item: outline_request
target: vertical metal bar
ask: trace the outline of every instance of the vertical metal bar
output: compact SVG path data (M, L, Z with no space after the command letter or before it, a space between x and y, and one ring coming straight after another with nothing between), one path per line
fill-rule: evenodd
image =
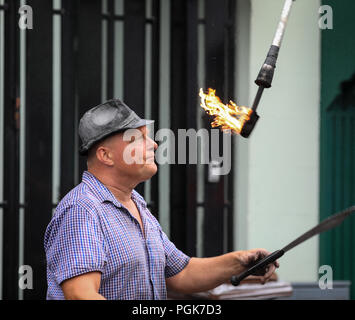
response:
M160 81L159 96L159 128L170 128L170 9L171 5L170 0L160 0L160 58L159 77ZM168 236L170 235L170 216L169 212L170 186L170 168L169 164L159 165L160 172L158 177L159 189L159 213L160 223L163 229Z
M171 74L170 85L171 91L170 96L171 100L170 121L174 136L178 137L178 129L186 128L186 112L189 110L185 104L188 101L186 89L187 59L186 55L187 35L186 29L187 25L187 18L186 1L172 0L170 13L171 15L171 55ZM180 249L187 253L187 232L186 228L187 214L187 190L189 190L187 179L186 165L178 164L171 168L170 173L170 235L176 246ZM175 145L175 150L179 149Z
M61 40L62 36L61 31L62 18L61 15L53 15L53 86L52 103L53 107L52 118L52 159L52 203L55 204L59 202L60 194L61 156L61 94L62 90L61 85ZM61 10L62 6L62 0L53 0L53 9L57 10Z
M135 0L125 0L124 15L125 22L124 33L124 81L125 85L124 92L124 100L138 115L143 116L144 112L144 103L145 91L144 85L145 61L144 57L145 47L145 1Z
M24 291L24 297L31 299L44 299L46 290L46 266L43 245L43 238L45 230L51 218L52 206L52 149L51 145L52 141L52 74L53 61L52 48L52 1L31 0L27 2L36 14L36 24L33 30L27 33L26 97L26 183L25 198L27 206L25 210L25 255L24 263L31 266L33 271L33 289Z
M174 0L171 4L171 75L171 126L177 138L179 129L196 129L197 125L197 12L197 0L189 0L185 2ZM179 164L171 169L171 191L170 200L171 204L170 217L171 237L176 245L188 254L192 256L196 256L196 189L197 185L196 174L196 164L189 163L186 165ZM187 162L190 155L187 152Z
M3 186L4 186L4 149L4 54L5 48L4 39L5 35L4 30L5 26L4 19L4 12L0 9L0 203L4 202ZM2 300L3 292L3 229L3 207L0 207L0 300ZM4 4L4 0L0 0L0 5L3 6Z
M144 117L147 119L151 119L152 109L151 111L152 104L151 106L152 98L152 65L152 27L153 27L151 23L146 23L145 26L145 97L144 106L145 104ZM151 195L151 180L149 180L144 183L144 191L145 199L148 204L151 204L152 200ZM153 4L152 0L145 0L146 4L146 13L145 15L146 21L152 20L153 16ZM149 135L154 138L154 132Z
M226 55L227 63L226 67L227 81L227 92L228 97L232 97L236 96L235 93L235 82L234 84L235 74L234 72L235 68L235 43L236 29L235 25L236 17L236 0L229 0L228 7L228 19L226 31L227 31L227 49ZM227 236L225 248L225 252L233 251L234 247L234 173L235 167L233 166L235 155L235 142L237 138L236 136L232 136L231 144L231 170L226 178L227 182L227 191L225 195L225 201L228 205L227 208L227 212L225 232L224 232Z
M224 98L225 74L225 27L227 20L228 4L227 0L217 1L209 0L205 0L206 10L206 34L209 34L206 38L206 68L208 71L206 74L206 86L216 89L217 94ZM221 176L219 182L213 183L206 182L205 193L205 203L204 236L204 256L212 256L222 254L224 250L223 246L224 220L223 207L224 209L224 181L225 177ZM210 127L209 120L205 126ZM221 142L222 133L220 134L220 146Z
M197 75L198 80L197 81L199 88L205 88L205 42L205 26L204 22L205 16L205 11L204 0L198 0L198 21L201 21L198 25L198 41ZM203 257L203 233L204 211L204 206L198 206L196 214L196 257ZM201 163L203 151L205 147L205 142L201 141L201 146L198 150L199 154L199 162L197 165L197 203L204 203L204 179L205 171L204 173L205 166ZM198 110L197 115L197 129L199 130L204 127L203 122L204 111L199 105L199 100L196 106Z
M61 82L61 117L60 126L61 138L60 161L61 165L60 180L60 198L64 197L66 193L74 187L75 183L75 158L77 158L77 141L76 128L77 124L75 120L76 112L76 73L76 56L75 52L76 48L75 44L76 40L75 36L76 32L76 2L69 0L62 0L62 6L64 13L62 17L61 32Z
M114 97L125 101L124 92L125 88L124 75L124 41L125 25L124 20L116 20L114 23L114 49L113 47L114 55L114 63L113 67L114 71ZM114 7L114 12L116 16L120 16L124 17L124 10L125 12L124 4L124 0L115 0Z
M5 13L4 36L6 45L4 49L5 56L4 63L4 131L4 153L6 156L4 159L4 187L4 199L7 203L3 210L3 237L5 240L3 244L3 261L4 265L3 274L3 299L18 299L18 289L19 241L19 217L18 213L19 187L19 156L18 152L19 144L19 136L18 109L19 103L18 98L18 48L19 42L18 15L19 1L8 0L4 2L8 8Z
M145 30L145 20L146 14L145 5L145 1L137 0L125 0L124 31L124 99L128 106L140 116L144 116L145 82ZM144 195L144 184L140 184L135 188L140 194Z
M187 128L197 128L197 108L196 108L198 100L197 75L197 70L198 40L197 36L198 28L198 15L197 0L188 0L186 8L186 49L185 53L186 57L186 72L185 76L186 90L186 111L185 120ZM197 168L195 164L190 164L186 166L186 182L187 188L185 189L186 199L186 217L185 228L187 232L186 245L186 253L191 256L196 256L196 235L197 229L196 218L197 200L196 196L197 182Z
M101 67L102 71L101 80L101 101L103 102L107 100L107 75L108 71L107 64L107 58L108 50L107 46L108 38L107 40L108 34L108 22L106 19L102 19L102 62ZM102 14L104 15L108 15L108 5L107 0L102 0Z
M149 119L151 118L151 114L152 84L151 80L152 76L152 27L153 27L151 23L146 23L145 26L145 113L144 117ZM146 0L146 12L145 16L147 21L153 19L153 0Z
M20 168L19 177L19 204L25 204L25 186L26 152L26 80L26 45L27 33L21 29L20 34L19 52L20 64L19 80L20 92L19 100L20 102L20 125L19 148L19 170ZM19 211L19 266L24 265L25 254L24 250L25 244L25 210L24 206L20 206ZM18 296L19 300L23 300L24 296L24 292L18 287ZM21 0L20 5L22 6L26 4L26 0Z
M153 20L152 27L152 37L151 54L152 58L151 65L152 63L151 72L151 117L155 120L154 127L155 132L159 127L159 101L160 79L159 75L160 65L160 0L153 0L152 7L152 16ZM159 169L155 176L152 177L151 182L151 209L156 218L159 218L159 187L158 183L159 179L160 171Z
M80 63L77 63L76 74L76 81L77 85L74 98L74 140L73 138L74 144L74 151L73 155L74 169L74 186L80 183L82 176L82 172L87 168L87 164L85 163L85 159L79 155L78 150L79 146L81 143L78 133L78 127L80 119L81 113L86 111L80 111L80 98L79 85L77 81L80 73L78 65ZM79 58L79 54L77 51L76 54L77 58Z
M101 90L98 90L97 83L101 83L101 60L102 62L101 55L102 53L100 45L96 45L102 43L101 38L102 34L101 27L101 1L82 0L79 2L78 13L78 17L77 21L78 25L78 32L77 36L78 42L78 50L77 54L78 66L78 74L77 78L78 84L78 109L76 123L76 128L78 125L78 121L87 110L101 103ZM79 167L78 178L80 182L83 171L87 169L86 161L86 157L79 157Z
M107 6L108 18L106 26L107 26L107 31L106 46L107 44L106 55L102 58L106 59L106 89L107 99L112 99L114 94L113 89L114 91L114 67L113 69L114 61L114 41L119 39L115 39L114 34L114 21L113 17L114 11L114 4L113 0L107 0Z

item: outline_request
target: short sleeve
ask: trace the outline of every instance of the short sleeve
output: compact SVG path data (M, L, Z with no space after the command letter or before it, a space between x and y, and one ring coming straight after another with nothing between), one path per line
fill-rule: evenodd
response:
M190 259L188 256L178 249L176 247L168 238L166 234L164 233L162 229L160 229L166 260L165 273L165 277L168 278L173 276L177 274L183 270L187 265Z
M89 272L98 271L102 272L107 262L104 246L102 232L97 217L91 212L79 205L73 205L62 212L56 219L51 228L50 233L51 243L46 249L47 262L49 270L53 273L56 280L59 284L65 280Z

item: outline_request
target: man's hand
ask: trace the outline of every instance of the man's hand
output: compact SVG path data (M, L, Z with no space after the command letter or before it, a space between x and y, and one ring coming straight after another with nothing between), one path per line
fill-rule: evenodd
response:
M252 250L240 251L235 252L237 259L238 263L244 270L240 271L240 268L236 268L238 269L236 275L248 269L254 265L259 261L271 253L264 249L250 249ZM276 261L266 266L264 269L262 269L252 274L256 276L260 276L260 280L262 284L265 284L279 266L279 263Z
M233 275L238 275L252 266L259 260L270 254L266 249L253 249L252 250L238 251L231 252L220 256L207 258L191 258L187 266L179 273L172 277L166 279L167 286L174 291L184 293L189 293L205 291L214 288L223 283L229 282ZM279 265L277 261L268 265L264 271L260 274L260 280L263 284L268 280Z

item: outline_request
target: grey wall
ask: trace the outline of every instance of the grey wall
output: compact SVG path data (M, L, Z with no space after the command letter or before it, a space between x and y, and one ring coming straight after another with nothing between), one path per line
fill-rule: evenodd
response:
M299 0L294 3L277 64L272 88L265 91L258 109L260 119L249 139L238 139L237 163L238 171L236 185L236 240L235 247L239 249L263 247L271 251L281 248L289 242L318 223L318 206L319 190L318 181L319 161L318 157L319 149L320 57L320 30L318 26L318 12L320 1ZM283 7L284 0L261 1L252 0L250 10L250 24L245 21L242 25L246 32L238 31L243 42L238 45L240 70L236 72L238 99L237 103L247 105L252 103L258 86L253 83L257 75L272 41ZM293 281L312 281L318 278L318 238L313 238L285 255L280 261L281 266L277 273L282 280ZM249 40L245 37L250 27ZM244 3L244 10L249 10Z

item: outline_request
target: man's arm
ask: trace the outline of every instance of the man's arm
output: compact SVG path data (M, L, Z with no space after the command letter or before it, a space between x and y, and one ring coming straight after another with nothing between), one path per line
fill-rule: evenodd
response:
M89 272L69 279L62 282L61 287L64 294L66 300L107 300L103 296L98 293L100 285L101 279L101 272Z
M254 249L252 250L231 252L220 256L208 258L192 258L184 269L176 275L166 279L167 286L174 291L182 293L189 293L205 291L216 287L221 284L226 282L234 275L239 274L247 269L247 267L255 261L269 254L269 252L263 249ZM273 264L268 265L268 272L260 278L261 282L264 283L269 279L278 265L278 261Z

